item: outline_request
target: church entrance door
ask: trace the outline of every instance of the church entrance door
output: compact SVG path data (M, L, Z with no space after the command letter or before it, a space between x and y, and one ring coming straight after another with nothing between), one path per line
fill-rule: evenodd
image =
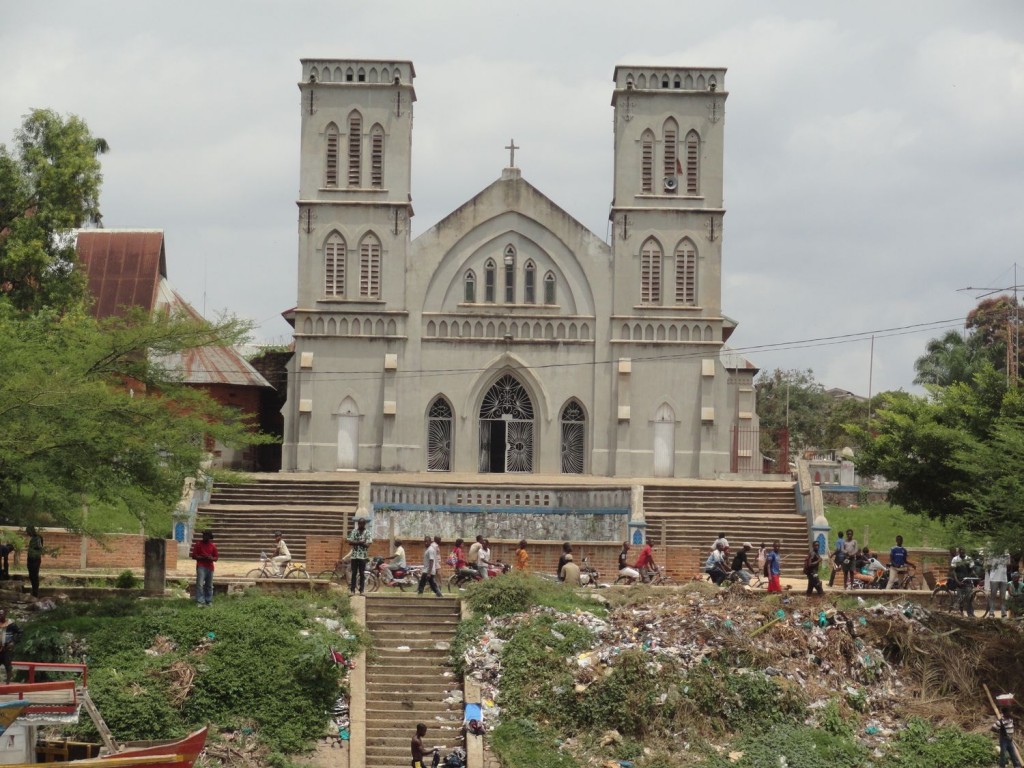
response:
M359 417L356 403L348 396L342 403L339 409L338 422L337 470L357 470L358 454L358 433Z
M505 374L486 393L481 404L479 425L480 443L480 471L488 473L533 472L534 419L532 400L522 384L513 375Z
M653 473L655 477L672 477L674 468L674 442L675 424L674 411L667 403L659 407L656 413L653 428Z

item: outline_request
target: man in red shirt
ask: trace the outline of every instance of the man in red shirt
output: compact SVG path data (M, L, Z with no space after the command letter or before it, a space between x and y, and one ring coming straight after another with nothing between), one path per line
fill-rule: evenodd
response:
M195 598L198 606L208 606L212 605L214 564L218 558L218 550L213 541L213 532L208 530L203 532L201 541L193 542L190 557L196 561L196 579Z
M649 581L652 572L656 571L657 567L654 560L651 546L649 542L645 541L636 561L635 569L640 572L642 581Z

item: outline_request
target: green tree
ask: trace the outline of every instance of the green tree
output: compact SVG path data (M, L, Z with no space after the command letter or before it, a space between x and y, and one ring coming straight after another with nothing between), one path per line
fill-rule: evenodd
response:
M855 460L861 475L879 474L898 484L890 491L889 500L912 513L949 521L976 534L989 534L1003 527L1003 517L1017 508L1018 502L1010 496L1015 486L1009 478L1021 465L1012 463L1015 455L1011 449L1016 439L1024 443L1020 420L1024 414L1024 397L1019 389L1007 389L1005 376L986 361L970 382L957 382L945 387L932 387L926 397L893 392L880 397L882 401L872 420L871 431L855 429L863 447Z
M84 296L85 288L81 274L74 269L76 261L73 230L89 222L100 223L99 195L102 178L99 156L109 148L104 140L93 137L84 121L75 116L62 117L51 110L36 109L26 116L12 146L0 145L0 295L6 295L17 309L32 310L47 306L67 307Z
M26 315L10 299L0 297L0 369L5 373L0 379L0 521L8 524L49 523L80 527L82 504L126 506L150 533L165 535L185 477L195 474L204 459L204 435L209 434L231 446L268 440L252 434L234 410L219 405L203 393L181 383L181 372L170 367L178 354L190 348L227 345L237 342L244 329L236 321L213 324L187 317L149 316L140 311L124 317L97 321L81 309L49 310Z
M756 401L761 433L762 451L768 454L775 444L775 436L783 429L788 427L790 453L809 447L820 447L824 444L826 419L830 398L825 393L823 386L815 380L811 370L777 370L759 375L755 382Z
M990 360L982 343L982 336L977 334L965 335L955 330L950 330L940 337L929 341L926 346L926 353L916 360L914 365L916 373L914 383L921 385L947 386L960 382L968 382L986 360Z

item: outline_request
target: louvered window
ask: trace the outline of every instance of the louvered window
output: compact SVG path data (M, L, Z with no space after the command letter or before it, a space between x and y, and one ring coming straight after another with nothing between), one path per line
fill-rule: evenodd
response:
M327 127L326 134L325 182L325 186L330 187L338 187L339 136L337 127L332 123Z
M699 194L699 179L700 169L699 165L700 145L700 140L698 134L694 131L690 131L686 138L686 193L689 195L695 195Z
M382 188L384 175L384 142L385 138L383 129L380 125L376 125L371 132L371 186L374 188Z
M544 278L544 294L545 304L550 305L556 305L556 280L553 272L549 271Z
M487 303L495 303L496 281L496 266L494 260L488 259L484 266L485 276L485 292L484 301Z
M696 305L697 285L697 256L694 244L687 239L682 241L676 249L675 258L675 301L677 305Z
M360 296L368 298L380 298L381 252L381 243L374 235L370 234L363 239L360 249Z
M345 280L346 246L344 239L338 233L332 233L324 246L324 264L325 268L324 283L324 296L329 297L343 297L345 293Z
M508 245L505 249L503 259L505 279L505 303L510 304L515 303L515 268L516 252L514 246Z
M476 280L474 272L472 270L468 270L464 276L464 301L467 303L476 303Z
M666 193L674 194L678 188L677 170L678 158L677 152L678 146L678 131L676 121L671 118L665 121L663 134L664 152L663 162L664 188Z
M641 176L641 192L647 194L653 193L654 189L654 134L649 130L642 135Z
M662 262L663 251L655 239L649 238L643 245L641 251L641 304L659 304L661 300Z
M348 121L348 187L361 187L361 170L362 126L361 115L357 112L352 112Z
M529 304L536 304L536 269L533 260L528 260L525 265L524 270L524 303Z

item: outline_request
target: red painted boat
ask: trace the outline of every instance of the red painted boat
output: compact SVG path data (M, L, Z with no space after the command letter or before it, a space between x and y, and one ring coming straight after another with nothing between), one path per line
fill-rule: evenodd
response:
M158 743L139 748L127 748L119 752L101 757L67 761L59 764L71 768L191 768L204 748L207 736L207 729L205 727L181 739ZM3 768L31 768L47 764L43 763L22 763L7 766Z

